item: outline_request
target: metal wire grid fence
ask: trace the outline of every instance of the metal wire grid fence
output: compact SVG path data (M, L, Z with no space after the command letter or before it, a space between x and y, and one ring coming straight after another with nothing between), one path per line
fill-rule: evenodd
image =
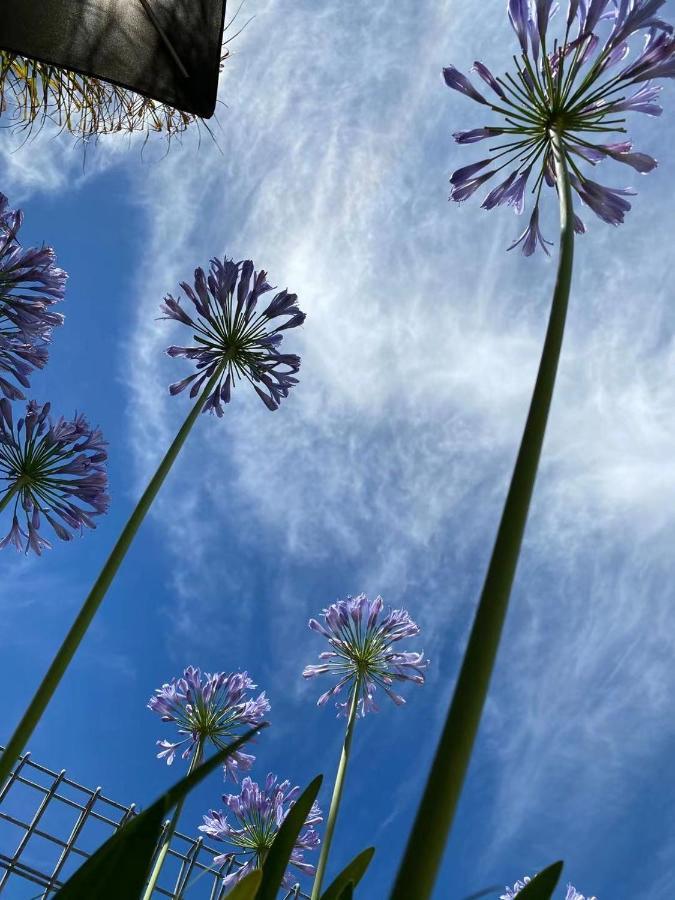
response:
M0 789L0 893L9 900L47 900L94 851L136 813L135 805L125 806L104 796L100 787L92 790L68 778L64 770L57 773L35 762L25 753L5 786ZM235 864L234 860L219 866L213 866L213 858L222 851L208 846L204 840L175 832L153 897L194 900L222 900L225 894L221 879ZM292 890L288 897L303 897L298 891Z

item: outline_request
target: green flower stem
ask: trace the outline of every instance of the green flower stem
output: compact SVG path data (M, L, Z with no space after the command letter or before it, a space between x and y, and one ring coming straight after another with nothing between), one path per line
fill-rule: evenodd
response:
M311 895L311 900L319 900L323 880L344 786L345 775L349 759L354 729L356 722L361 681L357 677L351 699L344 742L339 762L322 844Z
M209 395L214 389L221 375L220 366L209 380L176 436L125 526L91 590L5 750L0 757L0 786L2 785L19 757L54 693L86 632L123 560L140 526L187 438Z
M574 233L570 183L560 135L553 130L551 134L560 199L560 256L548 327L533 395L519 451L479 604L446 721L391 896L391 900L427 900L431 895L470 759L498 649L534 485L552 397L562 342L572 275Z
M2 512L21 488L25 482L24 477L18 478L0 501L0 512Z
M142 900L151 900L154 891L163 865L170 846L171 840L176 830L183 807L185 798L183 798L177 805L163 837L162 843L157 854L149 880L143 895ZM202 743L200 740L191 759L187 774L189 776L198 766L201 762L202 756Z

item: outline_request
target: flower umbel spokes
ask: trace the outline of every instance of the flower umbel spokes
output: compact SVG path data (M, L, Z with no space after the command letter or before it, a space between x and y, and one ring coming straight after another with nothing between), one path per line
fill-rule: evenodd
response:
M530 181L535 203L529 225L509 249L522 244L524 255L531 255L538 244L548 253L539 225L539 205L543 187L558 188L552 141L557 134L570 172L571 184L583 203L609 224L620 225L631 206L625 197L635 192L629 189L605 187L585 177L579 166L584 162L594 166L608 158L626 164L643 175L656 167L656 161L644 153L633 152L631 141L619 137L626 133L624 112L638 111L655 116L662 112L656 101L662 88L651 85L651 79L675 76L675 42L670 25L655 16L666 0L570 0L565 25L551 43L550 26L558 6L551 0L508 0L509 17L521 45L521 58L514 57L515 71L496 78L484 64L475 61L473 69L498 99L489 99L474 88L469 79L452 66L443 69L446 84L502 116L503 124L454 133L455 140L462 144L500 137L486 158L457 170L451 177L451 199L461 203L498 173L508 169L508 176L488 193L481 206L486 209L509 204L519 215L524 210L526 190ZM633 52L634 60L614 74L614 69ZM583 233L586 227L575 214L576 233ZM641 50L637 43L641 32L645 40Z
M191 384L190 396L195 398L203 385L216 373L220 373L216 387L202 409L223 416L223 404L230 401L232 388L239 379L248 380L269 409L276 410L296 382L301 360L296 354L280 353L279 348L285 330L299 326L304 322L305 315L297 305L297 296L284 290L276 294L263 311L255 311L259 297L272 289L263 270L255 272L252 260L237 261L212 259L208 277L202 268L195 269L194 287L183 281L181 287L195 308L197 315L193 317L169 294L165 299L162 308L166 318L171 318L191 327L196 346L186 347L169 346L167 353L174 358L180 356L196 361L197 372L170 386L170 393L175 396ZM272 329L270 322L279 317L286 317L284 323Z
M39 555L52 544L40 533L42 516L62 541L72 540L72 531L95 527L94 517L106 513L108 506L105 441L99 429L90 427L84 416L78 414L71 422L61 418L54 422L50 417L50 404L39 405L36 401L28 402L25 415L15 423L11 405L5 397L0 402L0 508L13 504L12 529L0 543L0 549L12 545L18 550L32 550Z
M157 689L147 706L159 714L163 722L175 722L183 739L173 743L165 739L156 742L161 751L156 755L172 765L178 748L183 746L182 758L189 758L199 745L202 749L209 742L219 749L224 749L245 727L259 725L271 707L264 691L255 697L249 693L257 687L247 673L202 673L199 668L188 666L181 676ZM256 758L250 754L237 750L225 761L225 774L237 779L239 772L249 770Z
M321 665L308 665L303 672L305 679L321 674L337 675L338 683L319 698L318 705L323 705L347 684L357 692L359 715L378 710L373 697L379 686L398 706L406 702L390 688L395 681L411 681L418 684L424 684L423 671L429 663L421 652L401 652L393 649L393 644L402 639L419 635L419 628L404 609L392 610L379 620L384 607L382 598L378 596L371 603L365 594L332 603L324 612L325 627L315 619L310 620L309 627L327 638L332 649L320 653ZM345 716L348 712L349 702L338 703L338 708Z
M232 860L237 862L236 870L225 875L223 883L226 888L231 887L250 871L261 868L283 822L300 794L299 787L292 787L289 781L280 781L271 772L263 784L258 784L247 777L243 780L240 794L222 796L228 812L210 810L199 829L210 837L230 844L235 851L214 857L214 864L219 865ZM290 866L302 873L312 875L315 868L304 860L304 852L316 849L321 842L315 827L323 818L320 808L314 803L291 852ZM282 884L288 890L294 886L295 881L290 868L284 875Z

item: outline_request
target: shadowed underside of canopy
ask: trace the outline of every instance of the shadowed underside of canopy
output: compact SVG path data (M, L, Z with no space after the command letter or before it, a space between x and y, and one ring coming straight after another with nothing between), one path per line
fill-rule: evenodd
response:
M120 131L165 131L172 134L183 130L196 118L208 118L214 113L220 67L227 53L222 47L226 0L99 0L6 0L0 27L0 113L9 112L13 125L31 125L40 117L55 120L58 125L83 136Z

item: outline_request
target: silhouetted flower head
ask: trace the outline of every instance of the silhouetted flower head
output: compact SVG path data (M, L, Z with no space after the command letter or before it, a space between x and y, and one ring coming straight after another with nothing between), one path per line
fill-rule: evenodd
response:
M94 517L107 511L109 504L107 492L106 445L100 430L90 426L83 415L77 415L71 422L61 418L55 421L49 416L50 404L39 405L35 400L27 404L25 416L14 423L12 408L7 398L1 398L0 406L0 499L14 490L10 504L13 520L10 532L0 543L0 549L12 544L18 550L32 550L40 556L43 548L51 548L51 544L40 532L43 517L62 541L72 540L73 532L86 527L95 528Z
M157 744L161 749L157 756L172 765L178 747L183 747L182 758L187 759L199 744L203 750L208 741L218 749L223 749L244 730L260 724L271 706L264 692L254 698L249 694L257 687L246 673L202 673L199 668L187 667L179 678L175 678L155 691L148 704L148 708L159 714L163 722L174 722L178 727L178 733L186 737L178 741L158 740ZM225 762L225 776L230 775L236 782L239 771L248 771L255 760L254 756L237 750Z
M0 193L0 392L12 400L25 400L24 394L15 382L25 388L30 388L28 375L35 369L43 367L47 360L47 346L51 339L53 328L63 323L63 315L52 310L52 305L63 299L67 274L55 265L54 251L47 247L24 250L16 237L23 221L23 212L9 209L7 197Z
M513 886L513 888L506 886L504 894L500 895L499 900L513 900L526 886L532 880L526 875L522 880L518 880ZM586 898L580 893L570 884L568 884L566 894L564 900L597 900L596 896Z
M320 653L321 665L307 665L302 673L306 679L324 674L334 675L339 681L318 699L318 705L323 705L348 685L350 694L356 684L359 690L358 711L360 716L379 710L373 698L378 686L399 706L406 701L390 688L395 681L411 681L420 685L425 682L423 670L429 665L422 652L405 652L394 648L394 644L403 639L417 636L420 630L404 609L397 609L384 613L383 599L379 596L371 603L365 593L336 602L323 611L323 624L315 619L309 619L309 628L327 638L332 650ZM335 704L341 715L348 714L349 701Z
M625 134L625 112L640 112L656 117L663 111L657 101L662 87L652 84L655 79L675 77L675 40L672 26L657 16L666 0L568 0L566 16L554 0L507 0L508 17L519 41L521 53L515 61L515 71L498 78L483 64L476 60L472 69L488 88L479 92L467 77L451 65L442 70L446 84L502 117L500 123L453 134L460 145L495 138L499 139L480 160L457 170L451 177L451 199L461 203L497 175L503 178L481 202L485 210L506 204L519 214L525 209L525 191L534 195L534 205L528 226L509 249L519 246L528 257L539 245L548 253L539 225L539 204L543 187L558 188L553 149L553 133L559 134L574 190L585 205L606 222L618 226L631 206L626 197L635 193L631 189L607 187L587 178L579 167L584 163L594 166L609 158L644 174L656 168L656 160L646 154L633 151L631 140L609 136ZM575 213L576 233L584 233L585 227ZM556 16L560 24L557 35L553 35Z
M276 775L269 774L264 785L259 785L248 777L243 778L240 794L222 796L228 812L212 811L203 817L205 823L198 829L214 839L228 843L232 846L234 856L241 867L224 877L224 885L229 888L251 871L261 867L283 822L300 794L298 786L292 788L289 781L278 782ZM304 851L317 849L321 841L314 826L322 821L322 812L315 802L312 807L293 849L290 860L291 866L308 876L314 874L314 867L304 861ZM282 884L287 890L296 883L290 871L286 871ZM217 866L231 859L233 854L227 853L213 858Z
M257 303L262 295L273 289L267 282L265 271L255 272L252 260L237 261L212 259L208 276L201 267L195 270L194 287L184 282L180 285L197 313L189 313L169 294L162 305L163 317L177 320L193 330L195 344L188 347L170 346L166 352L172 357L181 356L196 362L197 372L170 386L169 390L173 396L191 385L190 396L194 398L215 371L221 371L221 377L202 410L214 412L220 417L224 412L222 404L230 401L231 391L239 378L248 380L268 408L274 411L298 379L294 377L301 367L298 355L282 353L279 349L285 330L301 325L306 317L297 305L297 296L282 290L261 311Z

